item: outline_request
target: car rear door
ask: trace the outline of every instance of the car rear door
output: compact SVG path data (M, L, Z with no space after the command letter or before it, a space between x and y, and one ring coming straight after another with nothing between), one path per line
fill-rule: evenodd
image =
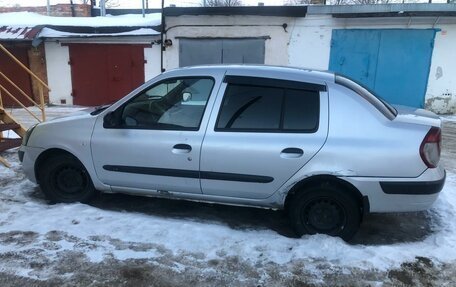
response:
M318 152L326 140L328 129L328 95L324 83L303 82L294 80L282 80L264 77L239 76L228 72L220 89L202 146L200 169L201 183L203 193L209 195L257 199L263 199L269 197Z

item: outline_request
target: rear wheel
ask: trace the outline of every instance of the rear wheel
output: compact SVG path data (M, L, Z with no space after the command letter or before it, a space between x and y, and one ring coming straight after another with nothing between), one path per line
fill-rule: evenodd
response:
M87 202L95 196L96 192L89 174L81 162L71 155L67 154L59 154L47 159L44 163L40 165L38 173L39 175L39 184L43 192L48 199L53 202L63 202L67 203L74 202Z
M319 185L297 193L290 203L288 212L293 226L296 232L300 236L307 234L317 234L317 233L340 237L346 241L351 239L355 234L359 228L361 217L360 208L357 200L344 190L332 185Z

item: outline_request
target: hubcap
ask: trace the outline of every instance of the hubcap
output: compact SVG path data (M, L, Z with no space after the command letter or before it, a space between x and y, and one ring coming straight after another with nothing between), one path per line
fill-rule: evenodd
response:
M342 206L336 201L329 199L325 198L321 198L310 201L307 205L304 206L301 216L302 221L308 228L312 233L319 233L332 234L336 232L341 230L345 225L346 217L345 212Z
M55 177L55 186L59 192L60 192L64 195L72 195L83 191L87 184L87 178L84 172L78 168L70 166L65 166L67 167L62 168L56 172Z

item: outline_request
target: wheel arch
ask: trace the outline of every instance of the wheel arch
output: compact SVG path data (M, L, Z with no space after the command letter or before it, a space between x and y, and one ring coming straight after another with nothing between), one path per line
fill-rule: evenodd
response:
M34 168L35 176L38 184L40 180L39 171L42 167L42 166L46 161L47 160L53 157L60 155L69 155L80 162L83 166L87 169L84 165L75 155L68 151L60 148L50 148L41 153L38 157L35 162Z
M363 196L361 192L351 183L333 175L313 175L315 176L308 177L298 182L290 189L285 198L284 205L284 209L288 209L289 206L296 194L307 191L306 189L320 185L322 186L327 185L337 186L338 187L349 193L352 197L356 199L361 209L362 214L365 214L369 212L370 205L369 204L369 200L367 196Z

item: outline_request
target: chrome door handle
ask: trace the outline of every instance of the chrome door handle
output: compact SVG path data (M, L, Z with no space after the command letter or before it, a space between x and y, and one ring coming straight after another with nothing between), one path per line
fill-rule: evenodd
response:
M177 144L173 146L173 148L172 152L176 154L188 153L191 152L192 148L190 145L186 144Z
M298 148L286 148L282 150L280 156L283 158L297 158L301 157L304 153L304 152L302 149Z

